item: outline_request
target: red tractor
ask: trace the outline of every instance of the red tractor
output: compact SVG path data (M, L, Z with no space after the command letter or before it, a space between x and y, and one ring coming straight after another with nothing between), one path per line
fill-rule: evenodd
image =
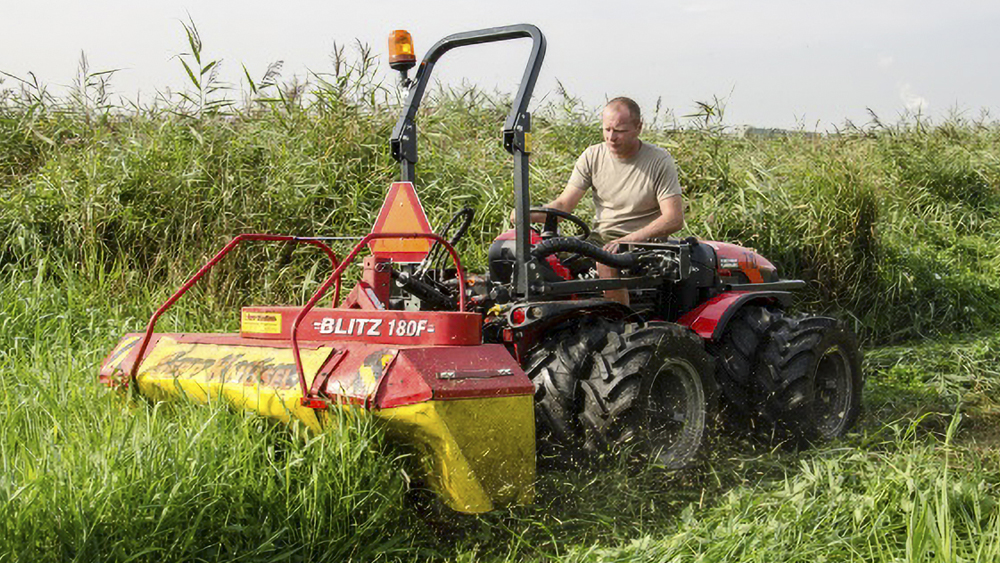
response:
M454 47L531 36L533 45L524 75L503 129L503 145L514 157L515 229L499 236L489 250L489 272L471 295L472 308L484 314L484 341L505 343L535 384L538 425L556 441L594 451L634 441L646 441L666 466L679 466L690 460L700 445L718 388L727 403L788 435L823 441L843 435L858 418L862 381L857 340L843 323L827 317L784 313L792 298L790 291L805 286L804 281L779 279L774 265L751 249L727 243L688 239L659 244L633 244L625 254L613 255L588 242L589 226L573 215L554 209L529 207L530 116L526 109L545 51L545 38L535 26L521 25L451 35L432 47L422 62L390 141L404 181L414 182L417 157L416 112L434 65L440 56ZM436 268L433 250L429 258L402 279L418 281L438 292L420 307L455 302L454 272ZM621 268L627 274L618 279L595 279L591 266L595 261ZM629 289L630 308L602 298L604 289ZM415 60L393 52L390 63L405 76ZM453 245L471 222L471 212L463 211L448 226L459 223ZM529 229L529 213L544 213L547 218L541 233ZM560 222L574 224L576 236L567 238L559 233Z
M858 418L863 380L857 341L843 323L827 317L785 313L793 291L805 282L779 279L774 265L752 250L726 243L690 239L634 245L614 255L586 241L589 226L571 213L530 206L528 184L531 120L526 108L545 53L545 36L533 25L518 25L453 34L428 50L412 82L405 76L416 61L408 34L396 31L390 39L390 64L402 73L409 95L391 138L392 155L400 164L401 182L393 184L374 227L341 262L324 242L330 238L243 234L232 241L154 314L144 334L126 335L101 366L102 381L132 387L151 399L182 397L205 402L220 396L236 406L288 421L295 418L316 431L330 423L333 408L360 408L385 421L390 433L417 446L429 482L456 511L479 512L507 503L530 501L534 490L536 424L541 441L588 453L627 447L668 469L688 465L702 445L720 393L724 403L788 437L825 440L842 436ZM458 47L520 38L533 41L528 63L503 130L503 145L514 157L515 228L497 237L488 251L488 272L467 277L454 247L472 223L473 210L462 210L438 233L431 232L416 193L417 111L434 66L443 53ZM155 334L157 318L236 246L248 240L308 244L325 252L334 271L303 307L244 307L240 334ZM341 276L349 264L367 247L361 280L341 303ZM621 279L598 279L592 274L595 261L620 268ZM630 307L603 298L605 289L628 288ZM529 228L530 211L547 216L540 233ZM331 287L334 294L332 307L316 307ZM569 222L576 236L566 237L558 229Z

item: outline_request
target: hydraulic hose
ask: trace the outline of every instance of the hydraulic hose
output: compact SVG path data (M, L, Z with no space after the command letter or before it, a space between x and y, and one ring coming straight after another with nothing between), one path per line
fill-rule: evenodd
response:
M541 259L558 252L567 252L582 255L609 266L622 269L633 269L638 263L638 257L631 253L616 254L606 251L590 242L571 237L556 237L541 242L532 249L532 254L536 259Z
M415 295L421 300L426 301L432 305L445 310L452 310L456 309L455 304L451 297L437 289L432 285L423 281L418 278L407 273L394 270L391 273L393 279L400 283L406 290Z
M448 241L450 245L455 246L460 239L464 236L472 222L475 213L474 209L466 207L454 215L440 232L442 237L448 239L449 233L457 220L462 220L456 233ZM443 252L443 247L440 243L435 242L417 269L417 273L421 274L434 266L435 262L444 261L447 257L447 253Z

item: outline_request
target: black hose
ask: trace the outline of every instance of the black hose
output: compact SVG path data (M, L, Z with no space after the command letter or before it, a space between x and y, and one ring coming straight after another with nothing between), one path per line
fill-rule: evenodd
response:
M459 211L448 224L442 232L442 236L446 237L455 220L461 216L462 220L455 234L449 240L449 244L453 247L462 239L468 230L474 217L475 212L474 209L466 207ZM449 257L441 245L434 243L440 247L439 256L435 256L434 261L441 263L438 267L439 270L443 270L445 266L445 262Z
M558 252L566 252L583 255L603 264L622 269L632 269L638 264L638 257L631 253L613 254L589 242L572 237L556 237L541 242L532 249L532 254L536 259L541 259Z
M430 284L423 281L406 273L393 270L391 273L393 279L397 281L407 291L421 299L440 309L451 310L456 308L455 303L451 297L436 288Z
M466 207L454 215L440 232L440 236L448 241L452 247L464 236L471 224L475 213L474 209ZM448 258L448 254L440 243L435 241L422 262L418 270L421 274L434 267L435 262L443 262ZM448 233L454 225L460 218L462 221L455 235L448 239Z
M454 236L449 240L449 244L453 246L461 240L469 228L474 217L475 212L474 209L466 207L456 214L456 218L461 216L463 220ZM453 219L444 230L444 234L450 229L455 218Z

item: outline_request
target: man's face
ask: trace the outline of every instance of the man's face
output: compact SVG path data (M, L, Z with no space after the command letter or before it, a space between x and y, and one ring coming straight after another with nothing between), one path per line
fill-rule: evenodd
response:
M638 138L641 131L641 124L634 123L627 108L619 104L614 104L604 108L602 115L603 138L608 149L616 158L627 158L633 155L639 148L641 144Z

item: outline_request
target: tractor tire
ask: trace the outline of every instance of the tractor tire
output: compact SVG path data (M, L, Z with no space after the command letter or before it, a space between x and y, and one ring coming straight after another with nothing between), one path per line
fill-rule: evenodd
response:
M534 382L535 394L536 431L539 443L542 447L564 446L576 449L580 446L581 429L578 419L581 408L580 381L596 368L597 351L601 349L612 324L602 319L595 319L579 322L574 322L558 329L530 352L524 364L526 375Z
M618 324L607 332L604 345L591 369L581 383L583 405L580 419L583 429L585 451L597 454L628 447L655 464L671 469L683 468L694 460L707 434L706 428L713 416L717 391L713 376L714 360L704 351L702 341L686 328L670 323Z
M861 366L861 355L856 338L843 323L831 318L812 316L783 317L773 324L768 334L768 341L761 353L754 372L759 396L758 403L762 420L771 424L776 436L802 439L808 442L823 442L843 436L855 423L860 412L863 381Z
M723 397L727 403L735 407L738 412L745 415L754 412L754 380L753 371L757 363L760 350L766 341L768 331L773 324L783 316L781 311L773 308L752 305L741 308L727 325L723 334L718 343L709 345L709 351L716 359L716 378Z

